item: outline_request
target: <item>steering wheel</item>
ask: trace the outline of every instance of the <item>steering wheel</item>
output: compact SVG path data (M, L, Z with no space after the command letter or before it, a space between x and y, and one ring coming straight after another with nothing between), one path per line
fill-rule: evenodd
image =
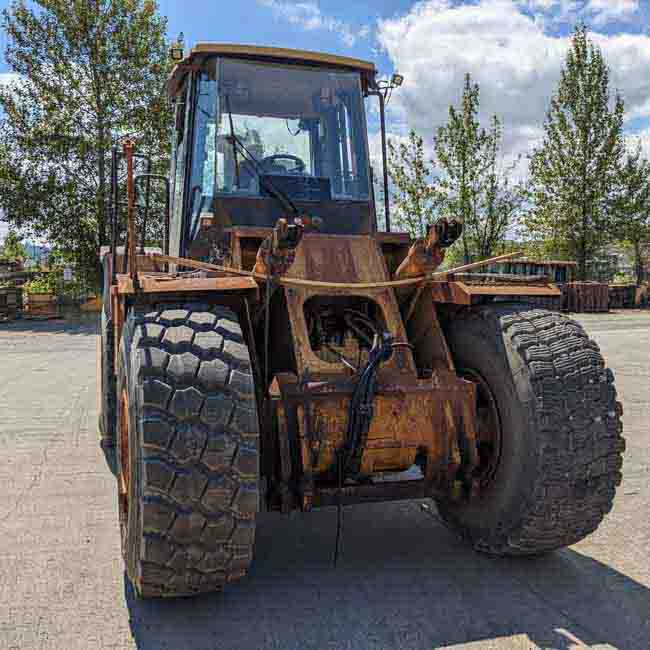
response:
M262 169L268 173L274 173L273 168L277 160L285 160L292 161L295 165L292 169L288 169L283 165L278 165L285 169L285 173L290 174L305 174L306 164L302 159L297 156L282 153L273 155L263 158L260 162Z

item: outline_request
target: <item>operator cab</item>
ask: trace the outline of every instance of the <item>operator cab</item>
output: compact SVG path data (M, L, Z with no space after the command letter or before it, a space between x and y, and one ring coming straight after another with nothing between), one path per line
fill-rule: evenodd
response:
M322 219L321 232L341 234L361 234L376 231L364 98L374 88L376 71L372 63L346 58L299 51L257 47L205 44L197 46L173 71L168 90L175 103L176 125L173 143L171 253L182 256L198 234L202 218L210 214L222 227L273 227L279 217L287 217L287 207L293 205L299 212Z

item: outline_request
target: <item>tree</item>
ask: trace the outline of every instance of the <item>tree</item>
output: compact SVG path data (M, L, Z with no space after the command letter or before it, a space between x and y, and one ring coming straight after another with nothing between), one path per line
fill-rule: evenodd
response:
M128 136L137 143L138 151L151 156L155 164L153 171L162 171L167 153L170 114L164 94L164 85L169 69L166 38L166 20L158 15L156 3L152 0L15 0L3 14L3 25L9 37L5 58L20 80L0 92L0 148L3 163L0 167L0 207L5 209L7 220L72 253L81 268L97 268L98 249L109 240L106 205L108 201L110 148Z
M27 258L27 254L26 250L22 244L20 239L14 230L9 230L5 238L3 247L2 256L10 260L24 260Z
M429 225L435 220L436 213L441 197L432 178L432 171L425 158L423 139L411 129L407 142L395 143L389 140L388 147L388 162L389 174L393 187L393 204L395 208L395 223L401 226L415 238L425 236Z
M619 239L629 246L632 250L635 263L635 275L637 284L641 283L644 277L644 245L650 245L650 162L643 157L640 142L634 152L627 155L620 173L620 179L621 183L617 206L616 232Z
M492 255L500 242L504 240L515 213L521 205L523 196L521 186L510 181L516 162L502 170L500 166L502 133L501 123L496 115L492 117L488 129L481 127L478 115L480 103L479 85L472 82L468 73L465 78L461 107L450 106L448 123L437 129L434 144L437 165L442 173L440 189L444 196L443 207L444 212L464 223L462 242L465 261L469 262L473 257L486 258Z
M530 167L532 208L524 222L533 233L567 242L569 250L578 263L578 279L584 280L587 276L587 263L605 243L610 232L619 170L624 147L622 135L624 104L620 95L616 93L612 106L609 88L609 71L600 49L590 41L585 26L579 26L575 31L561 76L557 92L552 99L544 126L545 134L542 144L531 155Z

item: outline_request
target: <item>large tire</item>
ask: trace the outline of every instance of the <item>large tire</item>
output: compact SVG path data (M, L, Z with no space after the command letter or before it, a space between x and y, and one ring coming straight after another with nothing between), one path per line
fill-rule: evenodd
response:
M173 597L220 590L226 583L244 576L252 559L256 514L259 503L259 429L250 359L236 315L227 308L192 304L131 310L123 330L118 378L118 478L123 552L128 576L140 597Z
M101 315L101 341L100 364L101 398L99 420L100 437L102 446L111 448L115 446L116 435L115 437L117 416L116 393L114 331L112 321L108 318L104 308Z
M493 305L467 310L456 315L446 326L447 336L457 368L468 376L480 377L491 393L501 433L496 466L489 480L475 499L457 503L440 499L438 506L443 520L478 550L497 555L517 555L538 554L574 544L594 531L611 508L616 488L621 482L622 453L625 447L621 422L622 408L616 397L612 372L606 369L597 345L589 339L580 325L562 315L524 305Z

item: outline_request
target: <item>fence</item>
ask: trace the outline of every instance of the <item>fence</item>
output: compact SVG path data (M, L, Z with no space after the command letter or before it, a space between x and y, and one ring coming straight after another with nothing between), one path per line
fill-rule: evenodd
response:
M570 282L561 286L562 294L562 307L563 311L579 313L588 312L607 312L609 309L609 284L593 282Z

